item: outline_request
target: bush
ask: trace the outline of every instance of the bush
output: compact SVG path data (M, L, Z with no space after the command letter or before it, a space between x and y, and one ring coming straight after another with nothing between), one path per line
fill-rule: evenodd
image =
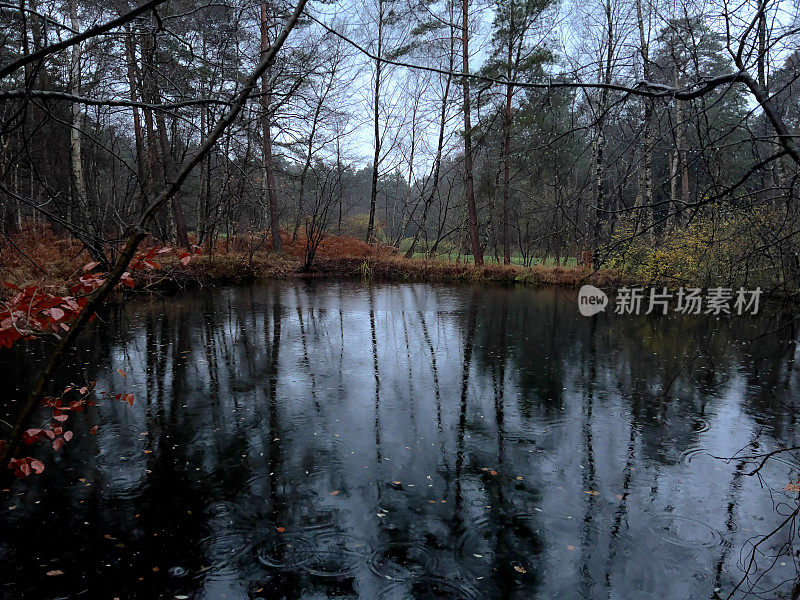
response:
M648 233L635 235L632 221L620 220L612 242L612 252L607 265L621 272L624 277L647 284L666 285L672 287L686 286L707 287L722 285L732 287L762 287L768 289L779 287L796 287L795 249L775 231L775 224L781 222L781 218L772 210L761 208L718 211L699 214L684 226L671 226L660 234Z

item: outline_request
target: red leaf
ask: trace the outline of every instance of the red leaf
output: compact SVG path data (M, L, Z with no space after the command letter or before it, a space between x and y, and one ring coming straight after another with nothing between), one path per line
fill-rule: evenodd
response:
M133 406L134 402L134 395L130 393L123 395L123 400L129 403L129 405Z
M63 446L64 442L64 438L60 437L58 437L53 441L52 446L54 450L58 450Z
M60 415L55 415L54 414L53 419L60 422L64 422L68 419L68 415L64 414L58 414Z
M32 428L27 430L23 434L23 441L27 444L32 444L38 439L38 435L43 431L39 429Z
M3 281L3 284L7 287L14 290L19 291L21 291L21 289L17 286L12 283L7 281Z
M41 474L45 468L45 465L40 461L36 459L32 459L30 462L30 466L36 474Z
M117 372L124 378L128 377L127 376L126 373L123 369L119 368L121 369L117 369Z
M180 262L185 266L187 266L189 263L191 259L191 256L188 255L180 259Z
M66 431L63 435L65 441L69 442L73 437L73 432L71 431Z
M56 307L49 309L49 313L51 317L57 321L62 320L65 316L65 312L61 309Z
M88 389L86 386L80 388L79 392L81 395L85 395L87 393Z
M90 431L90 434L94 435L97 433L98 427L97 425L96 425L92 427Z

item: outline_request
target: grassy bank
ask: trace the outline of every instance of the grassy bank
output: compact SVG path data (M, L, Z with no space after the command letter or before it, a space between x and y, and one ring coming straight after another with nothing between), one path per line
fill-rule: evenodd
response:
M539 264L531 267L490 263L480 268L469 262L422 258L405 259L394 249L378 245L370 245L354 238L330 236L321 243L311 270L304 270L305 239L293 240L286 234L281 253L272 252L262 239L242 238L223 240L213 249L205 248L202 253L193 257L188 265L183 265L176 255L166 254L159 257L160 270L134 272L138 290L165 290L219 284L240 284L265 279L310 278L356 278L379 281L407 282L464 282L475 283L578 286L588 282L600 286L616 284L618 277L614 271L604 270L594 273L589 268L574 266L567 267ZM65 290L69 281L80 275L82 267L92 260L77 241L55 235L49 228L32 228L0 243L0 281L7 281L18 286L34 285ZM13 293L11 289L3 286L2 296Z

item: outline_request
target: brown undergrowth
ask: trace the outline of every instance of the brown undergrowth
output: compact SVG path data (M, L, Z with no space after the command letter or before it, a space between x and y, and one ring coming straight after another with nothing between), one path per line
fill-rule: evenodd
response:
M530 268L494 264L478 267L468 263L419 258L405 259L395 249L344 236L327 236L319 246L311 271L303 271L306 240L300 236L295 240L285 231L282 236L283 249L281 253L272 252L269 244L252 237L242 236L221 241L212 249L205 247L184 266L176 255L164 255L158 259L163 269L151 271L139 271L134 274L138 290L163 290L217 284L241 284L262 279L313 278L359 278L376 281L451 282L497 284L556 285L575 287L589 282L600 287L619 284L617 273L608 269L594 272L584 267L535 266ZM64 290L68 280L76 275L91 258L76 240L55 234L49 226L35 224L8 238L0 238L0 280L19 286L33 285ZM1 285L0 298L9 295L13 291Z

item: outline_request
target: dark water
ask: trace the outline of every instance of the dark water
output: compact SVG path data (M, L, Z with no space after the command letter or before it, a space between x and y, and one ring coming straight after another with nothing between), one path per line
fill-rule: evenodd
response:
M782 489L800 465L790 454L770 460L757 478L745 460L722 461L711 457L758 453L798 443L796 337L790 326L773 335L780 318L643 317L604 315L584 319L564 291L294 281L241 289L205 290L176 298L129 304L97 325L73 356L63 383L97 380L100 391L135 393L134 407L101 395L97 407L70 422L76 437L61 452L31 447L47 464L44 474L11 484L0 495L0 594L1 598L407 599L546 599L550 598L675 599L726 597L741 578L754 539L774 528L796 504ZM794 557L786 554L787 531L761 545L754 582L762 598L788 597L795 577ZM37 348L21 352L0 353L3 401L12 407L36 367Z

